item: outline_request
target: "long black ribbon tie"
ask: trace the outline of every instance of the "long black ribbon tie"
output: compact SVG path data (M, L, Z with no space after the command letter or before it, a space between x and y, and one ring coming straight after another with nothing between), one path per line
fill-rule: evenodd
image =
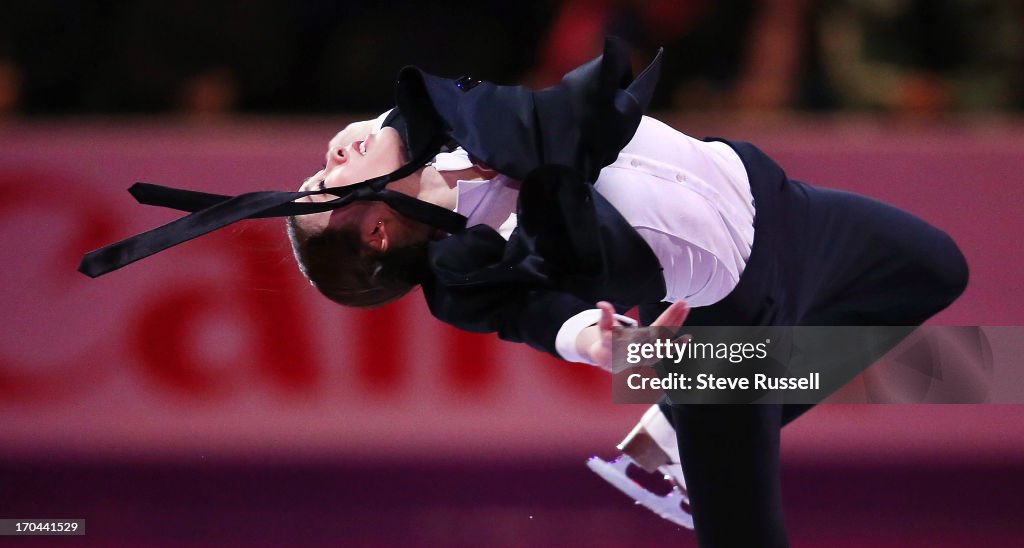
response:
M466 218L450 210L386 188L388 183L408 176L424 165L442 145L439 141L424 148L413 160L392 173L348 186L309 191L261 191L242 194L235 197L141 183L134 184L128 191L139 203L182 210L191 214L166 224L88 253L83 258L77 270L93 278L103 275L161 251L245 219L302 215L334 210L358 201L382 201L402 215L452 233L465 229ZM331 194L338 198L323 202L294 202L298 199L315 194Z

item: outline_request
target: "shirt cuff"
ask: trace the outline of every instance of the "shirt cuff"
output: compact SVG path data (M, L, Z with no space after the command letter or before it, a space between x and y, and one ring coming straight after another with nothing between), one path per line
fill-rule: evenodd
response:
M589 309L576 314L564 322L556 335L555 348L557 353L566 361L597 365L577 352L576 347L577 337L584 328L597 324L602 314L600 309ZM634 327L638 325L636 321L626 316L616 314L614 318L624 325Z

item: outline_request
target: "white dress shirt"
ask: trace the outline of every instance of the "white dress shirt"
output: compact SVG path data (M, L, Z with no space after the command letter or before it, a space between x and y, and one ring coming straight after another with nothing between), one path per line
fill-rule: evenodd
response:
M754 205L746 170L738 155L725 143L696 140L653 118L643 117L635 135L612 164L602 169L594 187L615 207L652 249L663 267L666 289L665 301L685 300L691 307L706 306L721 300L734 289L750 255L754 233ZM467 226L482 224L491 226L507 240L515 227L519 182L502 175L488 181L458 181L456 211L468 218ZM556 339L556 351L567 361L591 363L576 351L576 338L582 329L597 322L601 312L597 308L576 314L562 325ZM466 169L472 166L469 156L461 149L435 157L434 166L441 171ZM631 319L618 315L619 321L635 325Z

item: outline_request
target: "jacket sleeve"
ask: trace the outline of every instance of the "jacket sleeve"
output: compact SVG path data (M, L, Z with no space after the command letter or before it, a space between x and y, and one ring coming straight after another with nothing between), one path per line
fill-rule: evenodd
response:
M594 304L569 293L551 289L503 287L480 287L474 286L460 287L444 286L433 283L424 283L423 289L429 309L435 317L457 328L472 332L485 333L496 333L501 339L512 342L523 343L562 359L556 348L556 337L563 324L569 319L583 311L594 308Z
M522 181L532 169L545 165L557 165L578 170L587 182L594 183L601 168L615 160L618 153L631 139L653 94L660 70L661 52L634 80L626 46L617 40L608 39L602 55L566 74L559 85L537 91L521 86L500 85L466 78L454 80L428 74L415 67L407 67L400 72L396 92L396 103L408 126L407 140L412 151L428 145L436 132L442 132L493 169Z

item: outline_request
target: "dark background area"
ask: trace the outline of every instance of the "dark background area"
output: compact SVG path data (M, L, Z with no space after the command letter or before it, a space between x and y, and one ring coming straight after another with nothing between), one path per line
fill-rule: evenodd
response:
M566 71L598 53L603 35L618 35L632 45L640 63L662 45L667 48L663 80L654 109L737 109L749 111L875 111L922 114L987 111L1020 111L1024 97L1024 9L1018 0L789 0L777 2L750 0L501 0L426 2L395 0L364 2L334 0L108 1L11 0L0 6L0 114L17 115L113 114L182 112L192 114L366 112L388 108L391 84L399 68L410 63L449 77L471 72L477 77L507 83L552 84Z

